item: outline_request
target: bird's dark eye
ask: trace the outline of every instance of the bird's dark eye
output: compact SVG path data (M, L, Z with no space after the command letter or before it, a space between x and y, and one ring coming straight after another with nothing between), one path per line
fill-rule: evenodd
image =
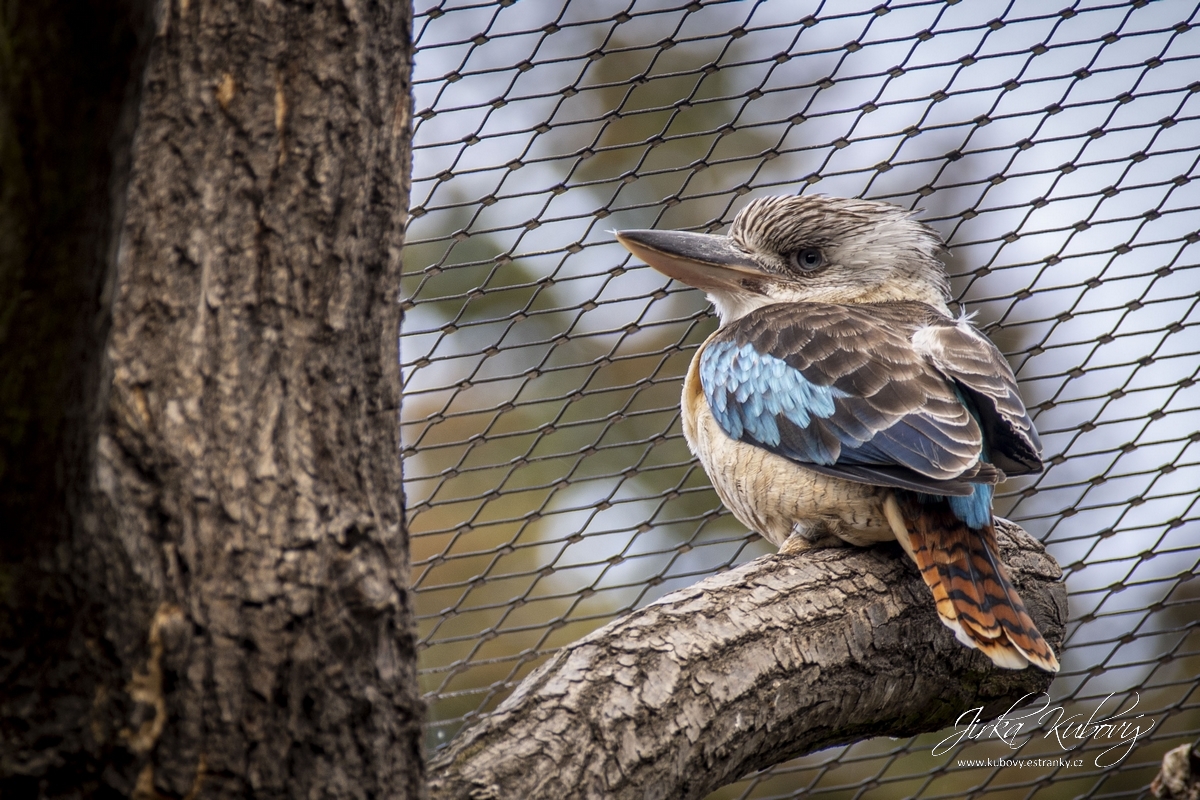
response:
M826 263L823 254L820 249L811 247L799 250L790 254L789 259L791 266L800 271L809 272L820 268Z

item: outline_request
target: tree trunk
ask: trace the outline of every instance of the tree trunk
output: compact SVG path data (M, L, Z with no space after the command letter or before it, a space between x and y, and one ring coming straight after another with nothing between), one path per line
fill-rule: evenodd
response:
M1033 667L1017 672L997 668L982 654L962 647L938 621L926 586L899 548L842 548L767 556L674 593L562 649L528 677L495 712L458 736L429 766L434 800L698 798L748 773L815 750L876 736L909 736L953 725L964 710L981 707L980 720L994 718L1022 699L1046 690L1054 676ZM1038 542L1012 523L998 519L997 533L1005 559L1035 621L1052 645L1060 645L1067 615L1062 573Z
M0 795L57 797L120 794L140 797L329 796L418 797L423 793L413 627L398 453L398 290L409 171L411 16L408 4L309 3L83 1L6 5L1 13L3 96L0 102L0 375L1 502L8 529L0 548Z

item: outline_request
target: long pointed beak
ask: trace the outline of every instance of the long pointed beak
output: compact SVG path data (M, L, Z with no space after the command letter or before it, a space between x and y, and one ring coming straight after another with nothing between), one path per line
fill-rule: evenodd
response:
M727 236L679 231L639 230L615 231L616 239L636 257L665 275L689 285L707 291L717 290L758 291L765 273L757 263Z

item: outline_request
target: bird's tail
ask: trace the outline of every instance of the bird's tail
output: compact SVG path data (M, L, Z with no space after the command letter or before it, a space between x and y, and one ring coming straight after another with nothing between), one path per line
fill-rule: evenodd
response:
M945 501L926 501L907 493L892 493L885 505L886 516L900 543L917 565L924 580L932 592L940 619L964 645L978 649L1000 667L1022 669L1031 663L1049 672L1057 672L1060 664L1030 617L1000 561L993 525L972 529L956 516Z

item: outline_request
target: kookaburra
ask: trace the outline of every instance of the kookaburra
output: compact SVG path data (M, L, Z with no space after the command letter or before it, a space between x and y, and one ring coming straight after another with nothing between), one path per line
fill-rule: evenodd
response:
M1041 472L1041 444L1004 356L964 318L952 315L939 235L902 208L887 203L819 196L786 196L754 200L737 215L727 236L652 230L619 231L616 238L637 257L667 276L705 291L720 317L719 327L696 352L685 378L682 403L684 435L724 503L740 521L785 551L844 543L862 545L897 539L932 591L940 619L968 647L978 648L1001 667L1058 670L1058 661L1027 612L1001 563L993 526L992 504L995 485L1007 476Z

